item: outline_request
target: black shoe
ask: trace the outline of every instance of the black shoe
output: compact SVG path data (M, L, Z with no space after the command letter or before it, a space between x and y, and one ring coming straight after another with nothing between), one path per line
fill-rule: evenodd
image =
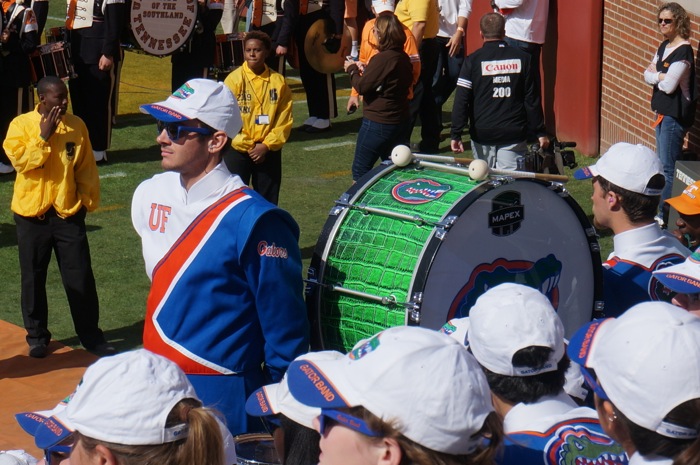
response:
M328 127L322 128L318 128L314 126L309 126L305 131L306 133L313 134L321 133L329 131L333 128L330 124Z
M100 357L110 356L118 354L116 348L107 342L102 342L90 348L86 348L88 351Z
M38 344L30 345L29 352L29 356L33 358L45 358L48 353L48 348L46 344L40 343Z

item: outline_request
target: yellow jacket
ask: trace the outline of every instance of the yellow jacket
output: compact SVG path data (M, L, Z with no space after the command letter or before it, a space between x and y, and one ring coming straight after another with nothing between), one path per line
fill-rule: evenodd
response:
M292 97L290 88L286 84L284 78L281 74L270 70L267 66L264 72L258 76L249 69L246 63L229 74L223 82L232 92L237 99L241 114L243 126L240 132L232 141L232 146L236 151L247 152L257 143L262 142L272 151L280 150L285 143L291 131L293 122L292 115ZM256 124L256 119L263 115L269 116L269 124Z
M18 116L11 123L3 147L17 173L11 207L12 211L22 216L33 217L42 215L53 206L60 217L72 216L84 207L90 212L98 207L100 199L99 176L86 126L79 117L66 113L47 142L40 137L40 124L41 116L36 106L35 110Z

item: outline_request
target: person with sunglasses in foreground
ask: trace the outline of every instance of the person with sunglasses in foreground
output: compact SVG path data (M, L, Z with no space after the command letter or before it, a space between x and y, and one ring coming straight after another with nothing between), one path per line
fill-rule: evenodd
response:
M572 338L568 347L569 356L583 367L584 376L595 393L595 403L601 425L606 432L623 446L630 457L630 465L652 464L657 465L682 465L697 464L700 451L700 319L679 308L664 302L646 302L635 305L616 319L595 320L577 331Z
M676 306L685 309L695 316L700 317L700 251L696 251L683 262L663 269L658 271L653 272L654 277L658 279L664 286L670 290L673 296L671 303Z
M50 411L18 413L15 417L21 427L34 438L36 446L45 451L43 465L146 465L150 464L177 465L203 464L212 465L234 465L237 461L234 441L213 409L204 407L184 373L171 361L143 349L139 349L99 360L89 367L74 392Z
M252 425L245 411L246 398L256 389L268 383L280 381L289 363L309 348L309 330L304 302L298 225L290 215L267 201L226 168L221 157L241 128L241 117L235 97L223 83L201 79L193 79L185 83L165 101L142 106L141 110L156 118L163 173L141 183L135 191L132 202L132 222L142 241L146 270L152 282L145 318L144 347L173 360L183 369L204 402L222 411L232 434L261 431L264 425L258 420Z
M387 329L366 340L361 341L343 358L323 360L299 358L291 364L287 373L287 380L290 392L300 402L320 409L320 414L312 424L321 435L319 465L435 465L491 465L502 443L502 426L491 405L488 385L476 361L460 344L443 334L426 328L402 326Z

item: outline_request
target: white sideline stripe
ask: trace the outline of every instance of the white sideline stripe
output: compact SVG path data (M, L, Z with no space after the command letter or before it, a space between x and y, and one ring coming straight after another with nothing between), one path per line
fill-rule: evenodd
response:
M108 173L98 176L101 178L99 179L114 178L118 178L127 177L127 173L123 172L116 172L112 173Z
M303 150L308 151L315 151L344 146L353 145L356 143L353 141L345 141L341 142L333 143L317 145L309 147L304 147Z

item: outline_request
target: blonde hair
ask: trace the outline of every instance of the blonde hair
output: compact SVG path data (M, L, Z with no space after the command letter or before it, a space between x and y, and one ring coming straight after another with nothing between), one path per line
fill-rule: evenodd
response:
M488 415L481 429L474 436L482 436L484 440L484 445L477 448L477 450L469 454L457 455L436 451L415 442L405 436L399 431L398 426L384 421L373 414L363 407L348 408L349 413L365 420L371 430L377 433L383 438L391 438L397 441L402 451L402 455L400 465L492 465L501 448L504 438L504 434L501 421L493 411ZM371 441L378 438L367 438Z
M102 445L113 453L119 465L145 465L149 464L186 465L198 464L217 465L231 465L224 463L223 440L220 427L213 410L202 407L200 402L194 399L182 399L171 411L166 422L166 426L171 426L184 422L188 423L189 429L186 438L173 442L157 445L126 445L97 440L76 432L75 436L76 444L80 441L88 453L92 453L97 445Z

